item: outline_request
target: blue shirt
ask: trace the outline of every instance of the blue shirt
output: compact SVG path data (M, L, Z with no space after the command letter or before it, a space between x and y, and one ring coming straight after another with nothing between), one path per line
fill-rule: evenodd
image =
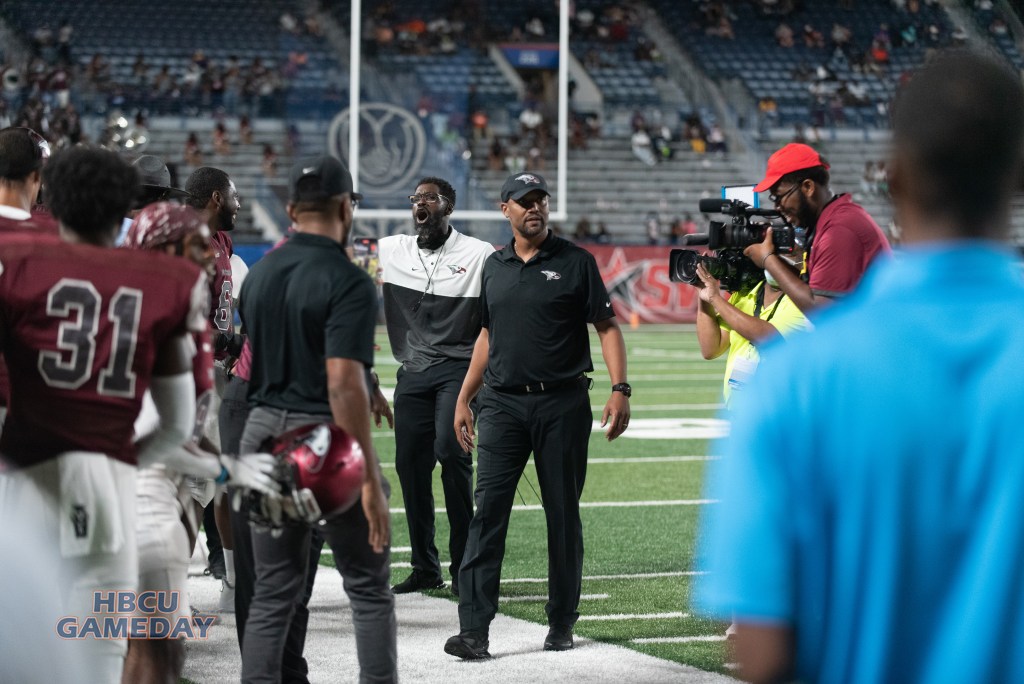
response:
M986 242L932 244L874 264L858 291L815 319L816 332L796 336L765 351L767 361L738 404L731 434L708 477L708 497L721 500L706 511L701 524L699 563L709 572L696 583L696 607L724 619L787 625L795 631L798 675L809 682L1023 682L1024 676L1024 294L1020 266L1012 254Z

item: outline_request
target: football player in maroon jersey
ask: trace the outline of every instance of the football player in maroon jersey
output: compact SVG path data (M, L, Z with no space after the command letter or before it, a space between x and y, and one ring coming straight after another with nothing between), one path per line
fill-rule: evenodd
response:
M60 237L0 235L0 345L8 361L11 385L9 411L0 442L0 519L11 511L30 512L35 524L25 528L24 535L52 540L53 561L61 574L60 590L64 614L85 618L107 610L99 604L102 592L135 590L138 574L135 528L135 465L152 463L190 438L195 419L195 391L192 373L192 333L203 331L208 307L207 276L186 260L151 252L111 250L121 220L139 190L137 173L115 153L96 148L74 147L55 155L43 170L49 205L60 224ZM120 682L126 643L123 638L60 640L50 631L55 648L76 650L91 662L81 681ZM133 425L148 387L160 416L159 428L144 443L133 444ZM18 587L2 586L0 591L18 591Z
M234 249L229 232L234 228L240 206L240 199L234 184L227 173L214 167L200 167L189 176L185 183L186 203L201 213L210 228L215 258L215 273L210 283L211 305L209 316L214 345L216 398L210 412L216 418L219 412L219 400L226 384L226 372L241 353L244 337L234 332L233 285L231 258ZM229 591L234 584L233 542L231 532L229 507L221 492L215 505L208 506L204 514L204 524L209 552L210 573L227 583L221 589ZM214 419L208 423L210 440L219 450L220 446L219 422Z
M56 223L36 221L32 211L42 183L42 167L50 153L49 145L43 138L29 128L13 127L0 131L0 232L21 231L37 231L56 235ZM8 380L6 364L0 355L0 426L2 426L8 401Z

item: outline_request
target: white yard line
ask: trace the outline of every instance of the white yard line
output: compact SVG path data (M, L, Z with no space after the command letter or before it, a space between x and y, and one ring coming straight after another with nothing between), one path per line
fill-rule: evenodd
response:
M583 581L597 581L631 579L647 579L677 577L698 576L705 574L703 571L668 571L664 572L644 573L634 573L584 576ZM509 583L547 583L549 579L545 578L503 578L500 580L502 584Z
M684 619L691 616L687 613L675 611L671 612L647 614L617 614L595 615L580 615L578 621L610 621L633 620L679 619Z
M709 499L686 499L684 500L661 500L639 501L599 502L580 502L580 508L617 508L640 507L679 506L697 506L711 504L718 501ZM539 504L533 505L516 505L512 507L512 512L526 512L543 511L543 506ZM393 514L404 514L407 510L403 507L394 507L389 510ZM446 513L446 509L442 507L436 507L434 513Z
M530 595L528 596L500 596L498 601L502 603L521 602L531 602L546 601L550 598L546 595ZM610 598L610 594L581 594L580 600L604 600Z
M726 641L727 637L723 635L700 635L696 636L664 637L640 638L630 639L630 642L638 644L673 644L703 642L719 642Z

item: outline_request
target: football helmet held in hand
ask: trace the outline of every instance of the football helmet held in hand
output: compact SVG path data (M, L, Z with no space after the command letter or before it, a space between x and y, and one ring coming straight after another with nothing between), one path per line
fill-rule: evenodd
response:
M311 524L334 517L350 509L360 498L364 478L365 462L362 450L353 438L339 427L325 422L299 427L267 442L263 447L278 459L273 475L280 488L280 498L270 497L252 491L245 495L251 520L260 526L279 527L289 524Z

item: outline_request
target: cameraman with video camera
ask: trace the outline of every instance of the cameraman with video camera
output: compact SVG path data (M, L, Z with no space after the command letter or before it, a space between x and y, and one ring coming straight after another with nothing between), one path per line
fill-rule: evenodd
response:
M800 330L807 329L810 325L802 312L780 288L774 278L767 273L766 278L751 289L733 292L727 300L722 294L720 281L712 275L704 264L697 264L696 273L703 285L700 290L696 326L701 353L706 360L716 359L728 349L723 394L728 407L732 392L742 389L756 369L760 359L758 347L778 334L785 336Z
M814 149L805 144L789 143L769 157L765 178L753 188L755 192L769 191L769 199L792 226L807 228L805 269L799 276L785 265L777 253L771 230L767 231L763 241L746 247L744 254L759 267L772 275L797 307L806 314L830 300L848 293L856 287L871 261L879 254L887 254L891 251L883 232L862 207L852 201L848 194L833 194L829 186L829 165Z

